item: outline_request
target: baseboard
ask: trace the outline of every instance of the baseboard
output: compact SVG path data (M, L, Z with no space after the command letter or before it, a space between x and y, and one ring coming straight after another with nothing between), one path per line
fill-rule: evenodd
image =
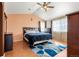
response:
M3 56L0 57L5 57L5 53L4 52Z

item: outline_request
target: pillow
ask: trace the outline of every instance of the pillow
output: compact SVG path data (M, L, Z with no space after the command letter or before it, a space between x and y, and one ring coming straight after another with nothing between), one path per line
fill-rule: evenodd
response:
M31 30L27 30L26 33L35 33L35 31Z
M39 33L39 31L35 30L37 31L33 30L27 30L26 33Z

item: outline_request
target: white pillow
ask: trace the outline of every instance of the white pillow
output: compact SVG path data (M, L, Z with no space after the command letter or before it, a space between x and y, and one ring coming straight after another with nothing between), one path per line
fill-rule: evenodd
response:
M33 30L27 30L26 33L35 33L35 31Z

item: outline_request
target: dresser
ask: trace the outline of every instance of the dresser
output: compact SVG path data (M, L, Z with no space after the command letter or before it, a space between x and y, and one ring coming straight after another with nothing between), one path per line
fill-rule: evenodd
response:
M5 52L8 51L12 50L13 48L13 34L11 33L7 33L7 35L6 33L4 37L5 39L4 48Z

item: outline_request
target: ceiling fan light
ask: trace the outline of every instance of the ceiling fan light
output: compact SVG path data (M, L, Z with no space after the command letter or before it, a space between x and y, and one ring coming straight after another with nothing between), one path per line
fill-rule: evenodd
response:
M45 6L43 7L46 12L47 10L47 6Z
M45 9L47 9L47 6L44 6Z

